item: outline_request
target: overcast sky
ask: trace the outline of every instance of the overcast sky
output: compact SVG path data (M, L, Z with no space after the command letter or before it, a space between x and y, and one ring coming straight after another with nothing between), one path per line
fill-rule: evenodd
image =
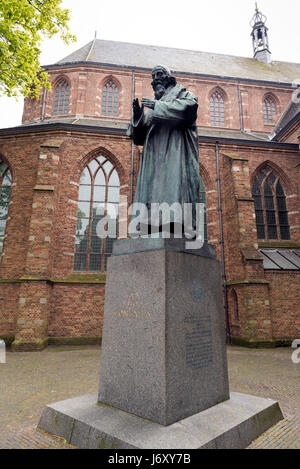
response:
M66 47L59 38L55 38L43 42L42 47L41 63L45 65L54 63L92 40L96 31L99 39L148 44L250 57L253 55L250 23L255 7L255 0L212 0L208 1L198 0L115 0L111 1L95 0L64 0L62 5L72 11L71 30L77 37L77 42ZM259 9L268 17L270 47L273 60L295 62L300 63L299 25L300 11L300 0L258 0ZM0 129L21 124L23 101L22 97L17 103L14 98L0 98Z

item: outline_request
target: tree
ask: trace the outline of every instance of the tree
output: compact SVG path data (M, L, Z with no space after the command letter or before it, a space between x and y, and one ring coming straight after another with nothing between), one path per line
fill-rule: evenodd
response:
M42 87L49 88L48 74L40 67L41 42L44 37L51 38L54 34L59 34L63 42L67 44L77 39L70 32L68 24L70 17L70 10L60 8L62 0L0 0L0 94L5 94L9 96L17 96L20 91L26 98L29 94L34 98L38 98Z

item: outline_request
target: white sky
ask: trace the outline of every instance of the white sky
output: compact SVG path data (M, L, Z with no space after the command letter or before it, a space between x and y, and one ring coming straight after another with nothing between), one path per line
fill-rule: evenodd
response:
M66 47L58 37L43 42L42 47L41 64L51 64L78 49L93 39L95 30L99 31L97 37L101 39L156 45L251 57L253 53L252 48L251 29L249 23L254 13L255 0L148 0L63 0L63 6L71 10L72 16L70 26L78 41ZM299 0L258 0L259 9L268 17L269 37L273 60L295 62L300 63L299 30L300 6ZM15 126L21 123L23 103L22 97L17 103L13 98L0 97L0 128Z

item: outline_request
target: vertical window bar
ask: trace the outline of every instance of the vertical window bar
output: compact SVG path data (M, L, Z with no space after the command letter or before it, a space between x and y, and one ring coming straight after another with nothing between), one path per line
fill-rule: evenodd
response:
M54 107L54 115L56 115L58 111L58 104L59 92L59 88L57 85L55 94Z
M276 189L276 196L278 215L281 239L284 240L290 240L290 228L288 218L288 214L286 204L286 199L284 191L280 181L278 181Z
M257 179L255 179L252 189L252 193L254 200L256 222L258 239L265 239L265 228L264 213L263 209L261 191L259 183Z

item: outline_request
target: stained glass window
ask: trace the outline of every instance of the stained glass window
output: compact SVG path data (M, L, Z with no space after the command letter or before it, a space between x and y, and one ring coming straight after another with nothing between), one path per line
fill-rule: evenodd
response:
M0 160L0 260L2 256L4 240L7 219L8 213L8 207L10 199L11 190L12 182L12 176L7 164Z
M264 122L268 124L271 124L275 122L276 116L276 106L274 100L271 96L269 96L264 99L263 107L264 109Z
M224 126L225 124L224 104L224 100L220 92L216 91L211 95L210 100L210 121L211 125L216 126Z
M57 85L55 89L54 108L53 113L54 115L61 114L68 114L69 106L70 91L70 87L66 80L62 79Z
M289 226L285 192L279 178L278 177L271 168L267 167L265 169L260 171L255 177L252 188L252 195L254 199L258 239L275 240L279 239L284 240L290 240L290 228Z
M120 192L120 183L118 174L112 163L105 156L99 156L93 160L86 166L81 175L79 193L76 233L74 268L75 271L102 271L106 270L107 258L111 255L113 238L107 237L102 239L97 232L97 224L105 217L115 220L118 232L118 215Z
M113 81L109 81L104 85L103 89L102 100L102 115L109 116L117 116L118 112L119 98L119 91L117 86Z

